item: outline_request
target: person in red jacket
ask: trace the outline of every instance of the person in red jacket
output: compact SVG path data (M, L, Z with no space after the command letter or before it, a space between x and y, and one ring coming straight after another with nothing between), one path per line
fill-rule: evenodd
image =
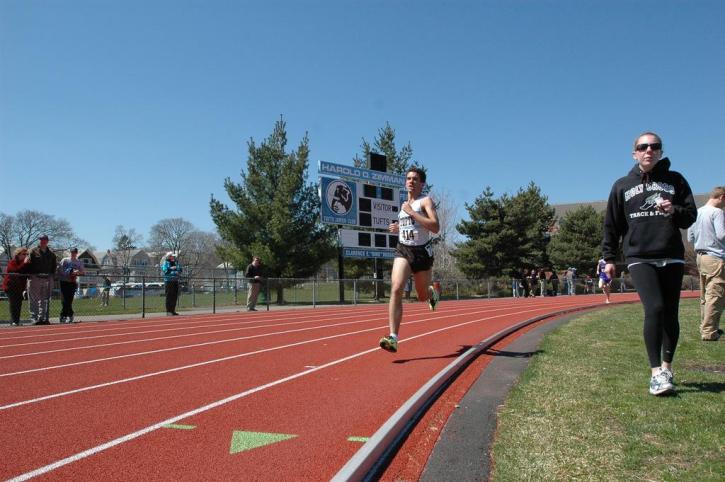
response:
M27 280L28 276L20 273L28 273L30 269L30 259L28 249L24 247L20 247L15 250L13 258L8 263L2 286L2 288L8 296L11 326L20 326L20 315L23 297L23 293L26 288Z

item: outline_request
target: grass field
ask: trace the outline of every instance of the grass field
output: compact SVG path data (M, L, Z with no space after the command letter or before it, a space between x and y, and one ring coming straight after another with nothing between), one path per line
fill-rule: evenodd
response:
M642 336L642 305L615 307L577 317L548 336L499 413L499 424L493 452L494 481L551 480L692 481L725 481L725 405L722 392L725 387L725 345L721 342L701 342L699 336L699 305L697 300L683 300L680 312L681 335L673 366L678 395L670 397L655 397L648 394L649 368Z

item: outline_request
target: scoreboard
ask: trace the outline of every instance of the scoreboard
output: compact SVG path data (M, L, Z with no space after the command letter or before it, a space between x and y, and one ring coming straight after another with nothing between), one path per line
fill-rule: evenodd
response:
M392 259L398 236L388 233L388 226L397 219L401 204L408 197L405 188L405 177L400 174L381 172L319 161L320 179L321 219L323 223L334 224L366 229L339 229L339 235L344 257L375 258ZM334 177L329 177L322 174L327 174Z

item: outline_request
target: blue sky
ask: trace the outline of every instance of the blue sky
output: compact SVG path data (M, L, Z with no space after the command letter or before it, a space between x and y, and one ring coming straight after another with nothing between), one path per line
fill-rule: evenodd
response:
M237 181L246 163L246 141L265 139L281 114L287 122L291 149L308 131L311 145L310 181L317 180L317 160L349 164L364 138L370 140L387 121L396 129L399 145L411 142L416 160L428 168L430 182L449 193L465 217L464 207L490 185L496 194L511 193L534 180L553 204L605 199L613 181L630 169L632 138L646 129L660 133L674 168L684 174L697 194L725 183L725 64L721 50L725 44L725 1L486 1L320 0L314 1L0 0L0 211L11 215L22 209L35 209L69 220L77 233L100 249L110 247L115 225L131 226L148 238L149 227L162 218L183 217L203 230L214 230L207 205L211 194L226 201L222 183L227 176Z

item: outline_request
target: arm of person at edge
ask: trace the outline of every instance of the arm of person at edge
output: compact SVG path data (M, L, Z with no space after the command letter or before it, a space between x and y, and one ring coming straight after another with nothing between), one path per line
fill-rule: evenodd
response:
M421 206L425 212L425 215L414 211L413 209L407 201L402 204L401 209L409 215L419 224L432 233L436 234L440 231L440 226L434 204L430 197L425 197L421 202Z
M602 248L603 258L606 263L604 271L609 278L612 279L616 276L616 268L614 262L618 253L620 240L627 233L628 227L621 203L621 198L615 183L610 193L605 214Z
M717 211L713 220L715 227L715 232L717 240L722 243L725 243L725 211L721 210Z

